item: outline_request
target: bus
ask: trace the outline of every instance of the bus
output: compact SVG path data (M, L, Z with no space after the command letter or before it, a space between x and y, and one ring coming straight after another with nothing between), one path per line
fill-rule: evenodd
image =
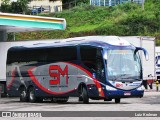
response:
M155 58L155 62L156 70L156 79L159 80L160 80L160 56L158 54Z
M19 96L21 102L38 102L48 98L57 103L64 103L68 101L69 97L78 97L78 101L79 101L85 104L89 103L89 99L98 100L110 101L114 100L116 103L120 103L121 98L127 98L136 97L140 98L143 97L144 91L142 84L143 78L142 65L138 50L139 51L143 51L147 61L148 59L148 52L143 48L134 46L125 40L117 36L88 36L84 37L80 37L61 40L56 40L52 43L36 44L26 46L22 46L12 47L8 50L7 57L6 79L7 83L7 92L8 96Z

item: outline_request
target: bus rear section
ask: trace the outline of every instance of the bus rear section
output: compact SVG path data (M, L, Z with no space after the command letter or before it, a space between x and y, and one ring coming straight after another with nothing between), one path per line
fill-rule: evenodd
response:
M119 41L116 37L113 37L118 45L111 44L110 42L102 41L88 40L88 42L84 41L71 44L72 43L60 44L60 43L52 45L53 44L27 47L14 47L8 50L7 61L7 71L6 75L7 81L7 90L9 96L19 96L21 101L28 101L32 102L43 101L44 98L48 98L55 102L67 102L70 96L73 97L78 97L80 102L81 101L84 103L89 103L89 99L111 101L109 100L115 99L115 103L119 103L121 98L132 97L142 97L144 91L141 86L142 84L142 68L139 55L137 51L144 49L134 47L128 43L123 45L121 45L123 41ZM129 67L121 63L125 63L128 65L132 65L132 72L128 72ZM115 67L119 69L113 68Z

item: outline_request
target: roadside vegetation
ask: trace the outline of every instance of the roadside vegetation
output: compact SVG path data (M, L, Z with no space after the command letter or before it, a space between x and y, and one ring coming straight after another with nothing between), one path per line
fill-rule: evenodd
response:
M65 18L67 22L67 29L64 31L46 31L38 32L20 33L16 33L16 40L22 40L27 39L25 40L42 39L51 39L64 38L81 36L94 35L107 35L128 36L153 36L157 38L156 44L160 46L160 0L145 0L145 8L143 11L141 5L139 5L135 3L130 3L130 2L115 6L111 7L109 7L89 6L88 4L84 4L73 8L69 10L65 10L62 12L51 14L39 14L42 16L56 17L61 18Z

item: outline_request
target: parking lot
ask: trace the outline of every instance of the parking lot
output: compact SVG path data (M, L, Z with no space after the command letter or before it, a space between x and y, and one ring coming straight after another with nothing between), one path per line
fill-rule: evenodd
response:
M109 102L101 100L90 100L90 103L88 104L84 104L80 102L78 102L78 98L70 98L68 102L63 104L54 103L48 100L44 101L41 103L35 103L23 102L19 102L19 98L0 98L0 111L152 111L152 112L160 110L160 92L157 92L154 90L151 91L149 90L144 93L144 97L142 98L128 98L122 99L120 104L115 104L114 100ZM148 120L153 119L159 119L156 117L151 117L147 118L144 119ZM64 117L64 118L61 117L60 119L64 119L65 120L69 119L68 117ZM94 117L95 120L100 119L102 119L102 116L101 118L97 117L97 118ZM128 118L124 117L123 120L128 120ZM10 118L5 118L6 120L10 120ZM58 119L60 118L58 117L57 117L53 119ZM79 117L80 116L83 114L79 113ZM123 118L120 118L118 116L118 120ZM77 117L76 117L76 119L81 119ZM47 118L47 120L50 119L52 118ZM139 119L137 116L136 119ZM131 118L129 119L134 119L135 118ZM111 118L109 119L113 119L113 118ZM36 119L38 118L33 118Z
M159 111L160 109L160 92L150 91L148 91L144 93L144 97L142 98L127 98L121 99L121 103L119 104L115 104L114 100L110 101L96 100L90 100L90 103L88 104L84 104L80 102L78 102L78 98L70 98L68 102L63 104L54 103L48 100L44 101L41 103L35 103L23 102L19 102L19 98L1 98L0 101L0 111L40 111L38 110L45 111Z

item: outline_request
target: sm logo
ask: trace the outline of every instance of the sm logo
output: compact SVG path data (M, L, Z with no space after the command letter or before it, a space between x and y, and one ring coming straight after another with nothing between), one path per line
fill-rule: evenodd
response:
M62 70L60 66L58 65L51 65L49 68L49 73L50 77L54 78L49 81L50 85L55 85L60 84L60 80L61 76L65 77L66 83L67 85L68 83L68 66L67 64L63 70Z

